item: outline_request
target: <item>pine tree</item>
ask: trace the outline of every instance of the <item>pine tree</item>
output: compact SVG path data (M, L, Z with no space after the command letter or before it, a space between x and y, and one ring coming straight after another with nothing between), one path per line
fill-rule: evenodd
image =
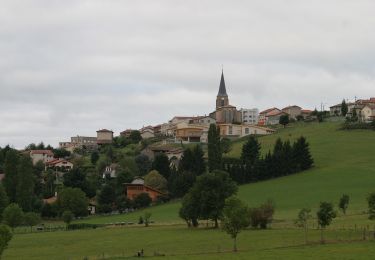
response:
M158 171L164 178L168 179L170 175L171 170L170 169L170 163L168 158L164 153L160 153L156 155L152 166L153 169Z
M208 163L209 171L211 172L215 170L221 169L222 164L221 166L222 155L220 141L220 133L218 129L215 124L211 124L208 133Z
M247 142L243 145L242 150L241 159L244 164L248 166L253 166L258 159L259 159L261 146L260 145L258 141L254 136L250 136Z
M296 162L296 166L297 170L306 170L312 167L312 166L314 162L309 149L309 145L306 141L306 140L302 135L296 142L293 147L293 152Z
M21 208L26 212L33 210L34 191L35 182L33 174L32 162L29 156L22 156L19 161L18 173L17 176L16 197L16 201Z
M13 149L10 149L6 154L4 167L5 175L3 182L4 187L7 194L10 202L12 203L16 202L16 196L17 176L17 172L18 156L17 152Z
M192 171L198 176L202 175L206 170L206 165L204 159L204 153L200 145L196 145L193 149L193 164Z
M181 160L179 164L179 172L188 171L192 171L193 166L193 162L194 158L193 157L193 153L191 149L187 148L188 149L185 149L181 158Z
M341 106L341 114L342 116L346 116L346 115L348 111L348 107L345 101L345 99L343 99Z

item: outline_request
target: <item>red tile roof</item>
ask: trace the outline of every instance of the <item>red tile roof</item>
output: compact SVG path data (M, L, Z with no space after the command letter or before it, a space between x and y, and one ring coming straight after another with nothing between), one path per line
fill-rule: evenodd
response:
M266 114L270 112L271 111L276 109L276 110L280 111L278 108L274 107L273 108L267 109L259 113L260 114Z

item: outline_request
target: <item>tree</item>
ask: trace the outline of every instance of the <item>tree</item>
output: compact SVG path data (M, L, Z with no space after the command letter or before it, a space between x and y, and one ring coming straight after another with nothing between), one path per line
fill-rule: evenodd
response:
M63 189L59 194L58 192L57 200L57 204L61 213L68 210L72 212L76 217L83 216L87 216L88 214L88 201L86 197L84 192L78 188L72 188L68 187Z
M216 125L215 124L211 124L209 128L208 135L208 163L209 171L211 172L215 170L221 170L222 153L221 149L220 132Z
M181 172L173 172L168 180L168 188L170 193L172 197L179 198L184 196L189 190L192 187L196 180L196 175L193 173L189 171L185 171Z
M104 184L102 187L102 188L97 197L98 207L98 211L103 213L107 213L112 212L114 205L116 201L116 194L115 190L113 186L109 184Z
M204 153L200 145L196 145L193 149L188 148L184 150L181 160L179 164L179 171L180 173L186 171L190 172L198 176L202 174L206 171L206 165L204 159Z
M98 152L97 151L93 151L95 152L92 152L91 157L91 162L93 165L97 165L96 164L100 157Z
M293 156L296 163L296 169L297 171L301 171L306 170L312 167L314 162L309 149L309 145L306 140L305 137L301 136L301 137L297 139L293 146Z
M9 243L12 238L13 235L12 234L8 227L9 226L3 225L5 224L0 224L0 259L3 252L7 247Z
M2 216L5 208L8 206L9 200L4 188L2 184L0 182L0 221L2 220Z
M281 115L279 119L279 124L283 125L284 129L286 126L287 125L288 125L290 120L289 119L289 115L287 114L283 114L285 115Z
M225 137L221 139L221 144L222 152L225 154L229 153L231 150L231 140L229 138L225 138Z
M258 141L254 136L250 136L247 141L243 146L242 148L241 159L244 164L248 166L253 166L258 159L259 161L260 151L261 147L259 142Z
M170 175L170 171L169 160L167 156L163 153L160 153L155 156L155 157L152 168L153 169L159 172L161 175L167 179Z
M232 237L234 241L233 251L237 251L237 237L239 232L249 226L250 222L248 217L249 213L248 207L239 199L234 197L231 197L226 200L223 210L222 225L222 229L228 233Z
M339 208L342 210L343 214L346 214L346 211L348 207L349 203L349 195L345 194L344 193L340 199L339 204Z
M343 99L341 106L341 115L345 117L348 112L348 107L345 101L345 99Z
M143 218L145 226L146 227L148 227L150 223L150 219L152 215L153 214L149 212L145 212L144 214L144 218Z
M324 243L323 231L325 228L325 227L330 225L332 221L336 216L336 213L333 207L332 203L325 202L321 202L320 205L319 209L317 213L318 223L321 228L321 243Z
M139 131L138 130L134 130L133 132L132 130L129 136L129 138L132 142L133 143L139 143L142 139L142 137Z
M305 238L305 244L307 244L308 240L307 241L308 227L308 220L312 217L311 214L311 209L304 208L299 211L297 220L295 222L297 226L304 228Z
M60 149L53 149L54 157L57 158L62 158L69 157L71 154L71 152L66 150L67 149L62 148Z
M215 228L219 227L218 226L218 221L221 217L225 202L226 199L231 196L237 192L237 186L235 182L230 178L228 173L218 170L212 171L214 172L204 174L198 177L194 185L186 196L187 197L187 201L186 205L189 207L196 207L199 211L198 215L200 219L212 219L215 223ZM191 214L186 214L190 212L190 210L181 209L180 212L182 216L189 216L189 219L192 219ZM182 207L185 207L184 202Z
M35 197L34 190L35 185L33 173L33 167L31 159L29 156L22 156L19 161L19 164L17 177L16 196L16 201L23 210L27 212L31 211L33 208L33 201Z
M164 193L168 192L167 191L167 180L160 174L155 170L153 170L147 174L144 178L145 185L147 185Z
M196 205L199 205L199 197L195 194L191 193L187 193L183 198L182 203L182 205L179 211L179 216L186 221L188 227L197 227L198 225L198 220L200 212L199 207Z
M250 209L250 213L251 225L253 228L257 228L258 226L262 229L266 229L268 224L272 222L275 209L274 204L272 201L273 200L269 200L263 204L259 207Z
M7 194L10 202L16 202L16 195L17 179L17 175L18 155L15 149L10 149L6 154L4 166L5 176L3 182L4 187Z
M141 154L135 157L135 162L138 167L139 171L140 171L140 175L143 176L147 174L150 170L152 166L152 163L147 155Z
M137 196L136 196L134 200L134 204L136 208L144 208L150 206L152 200L148 193L142 193Z
M88 197L92 197L95 196L95 192L90 189L88 181L87 181L85 173L82 172L81 168L77 167L76 167L64 174L63 178L64 178L63 182L64 186L74 188L78 188L82 190Z
M6 207L3 213L3 222L12 228L13 231L15 227L20 226L23 222L23 220L24 214L22 210L19 206L18 204L12 203Z
M375 192L374 192L370 194L367 199L369 210L369 219L370 219L374 220L375 218Z
M29 212L24 214L24 224L31 227L30 228L30 229L32 233L32 227L35 226L41 222L41 220L40 215L34 212Z
M65 211L64 211L62 215L62 220L63 218L64 224L65 222L67 226L70 224L74 217L74 215L71 211L67 210Z

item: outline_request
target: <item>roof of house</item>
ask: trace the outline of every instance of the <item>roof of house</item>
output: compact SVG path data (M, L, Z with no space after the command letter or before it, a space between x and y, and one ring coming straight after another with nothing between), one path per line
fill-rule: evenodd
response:
M142 186L148 189L160 194L164 194L164 193L150 186L144 184L138 183L123 183L127 186L125 187L132 186Z
M31 156L33 154L48 154L46 155L54 156L53 152L50 150L31 150L30 152Z
M266 114L273 110L277 110L280 111L278 108L274 107L272 108L270 108L263 111L258 114Z
M68 163L72 163L64 159L58 158L60 159L55 159L46 163L48 165L55 165L59 163L67 162Z
M95 132L109 132L113 133L113 131L106 129L101 129Z
M283 114L287 114L285 112L277 110L273 110L269 112L265 115L268 117L273 116L277 116Z
M45 199L43 199L43 202L46 204L51 204L57 201L57 197L55 196Z
M288 106L282 109L283 110L285 110L293 108L297 108L302 109L302 108L296 105L291 105L293 106Z
M223 97L227 97L228 96L226 90L225 82L223 73L223 69L222 71L221 78L220 82L219 91L217 96Z
M312 113L312 110L302 109L301 112L304 113Z

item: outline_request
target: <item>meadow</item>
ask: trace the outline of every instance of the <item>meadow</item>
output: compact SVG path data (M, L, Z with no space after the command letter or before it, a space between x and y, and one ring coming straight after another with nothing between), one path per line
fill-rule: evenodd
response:
M178 217L179 201L174 201L144 210L152 213L152 219L155 223L149 228L136 225L124 227L109 227L92 230L50 232L26 234L16 234L4 254L4 259L83 259L86 255L90 259L99 259L103 258L120 259L131 256L137 251L143 248L146 255L165 254L164 259L215 259L219 257L225 259L271 259L276 257L286 259L299 259L303 256L312 259L372 259L375 254L375 240L370 238L366 241L362 241L362 228L367 227L371 230L375 229L375 222L367 219L366 196L375 189L375 131L365 130L341 131L339 123L327 122L323 123L298 123L284 129L280 129L277 134L259 138L264 153L271 149L277 138L294 140L302 135L306 137L310 145L315 164L313 168L305 172L272 180L240 186L238 196L250 206L256 206L268 199L272 199L276 206L275 220L270 230L245 230L239 236L238 247L240 251L236 254L228 253L232 247L232 242L229 236L221 231L205 227L205 221L200 229L188 229ZM328 201L337 206L339 198L344 192L350 196L350 201L347 217L340 213L326 234L328 242L325 246L317 244L319 237L319 230L311 230L309 236L312 244L304 246L303 231L294 226L294 220L299 210L306 207L311 208L314 215L320 201ZM120 222L137 222L143 211L126 214L109 216L97 216L75 221L78 222L104 224ZM229 157L239 157L244 140L234 141ZM309 226L316 228L316 220L312 219Z

